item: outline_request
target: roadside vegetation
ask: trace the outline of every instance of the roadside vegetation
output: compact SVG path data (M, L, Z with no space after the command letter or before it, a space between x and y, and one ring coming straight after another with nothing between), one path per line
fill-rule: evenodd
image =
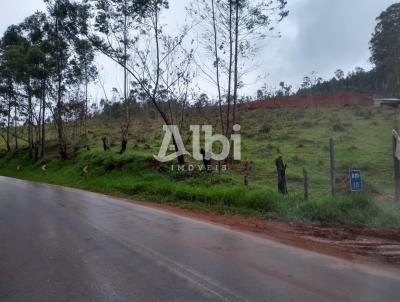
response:
M55 147L52 154L38 160L30 159L25 149L7 154L4 149L0 161L0 174L15 177L69 186L114 195L155 202L166 203L194 210L204 210L222 213L230 213L267 218L290 222L379 227L400 227L400 206L393 201L392 145L390 130L396 118L396 110L390 109L362 108L300 109L286 110L279 108L272 110L258 110L241 112L239 116L244 129L243 138L243 161L234 163L230 171L208 173L196 170L189 172L171 171L170 164L159 164L152 156L158 153L163 133L159 119L143 118L134 124L131 136L133 143L123 155L119 154L118 129L113 126L113 119L99 117L90 121L89 128L90 150L76 148L67 160L60 159ZM330 197L328 140L331 136L335 139L337 148L338 176L338 197ZM288 164L288 180L289 196L282 196L277 189L277 176L274 160L280 154ZM349 194L347 171L349 167L362 169L366 188L364 194ZM310 198L306 201L303 196L302 168L307 168L310 175ZM245 187L243 179L245 174L243 167L247 158L252 158L249 184ZM101 139L106 134L112 148L104 152ZM49 138L57 133L48 129ZM335 126L344 125L339 132ZM51 153L50 143L46 153ZM195 113L193 119L202 116ZM148 130L143 136L143 127ZM191 143L189 139L187 143L188 150Z
M44 0L47 10L28 16L21 24L10 25L0 40L0 174L158 202L165 202L188 208L252 215L292 222L365 226L400 227L400 206L394 203L392 129L398 127L398 110L366 107L353 108L307 109L300 106L296 109L278 108L263 110L245 111L241 105L255 99L243 94L247 74L255 67L263 41L280 37L275 26L289 16L286 0L191 1L187 3L185 21L179 32L163 24L165 13L170 7L170 2L163 0L138 1L134 0ZM398 97L400 61L398 54L400 27L398 20L400 4L394 4L381 14L371 42L371 61L375 65L370 72L359 69L347 75L339 69L332 80L324 81L314 71L295 92L292 86L281 82L277 91L269 91L267 84L257 91L257 99L266 101L275 97L347 90ZM230 168L226 171L172 171L170 165L157 163L153 157L159 150L164 134L162 125L179 125L186 150L192 151L190 125L214 125L214 133L231 137L235 124L241 125L242 145L242 159L236 162L232 152L223 163ZM99 55L115 63L123 76L123 84L109 92L106 88L107 75L101 74L96 61ZM365 186L363 194L349 194L348 169L361 169ZM331 138L335 143L337 173L336 177L337 195L331 198L330 177L330 161L328 143ZM179 155L175 164L199 166L190 156ZM199 86L199 78L208 81L215 97L208 96ZM94 87L104 96L93 101L90 89ZM309 198L304 195L304 174L308 174ZM286 195L285 171L288 190L287 197L277 193L278 173L281 180L280 191ZM173 136L170 149L181 152L177 139ZM212 150L203 150L204 164L206 153Z

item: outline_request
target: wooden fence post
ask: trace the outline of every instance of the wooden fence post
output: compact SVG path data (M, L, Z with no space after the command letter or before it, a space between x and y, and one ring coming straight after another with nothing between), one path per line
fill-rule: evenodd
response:
M329 147L330 153L330 159L331 169L330 173L331 179L331 188L332 196L335 196L336 194L336 165L335 156L334 143L333 139L330 139L330 149Z
M279 192L283 195L288 195L287 184L286 179L286 175L287 165L284 164L282 156L279 156L276 160L275 162L278 174L278 188Z
M246 161L245 164L245 166L244 171L245 169L244 184L247 186L249 186L250 180L249 172L251 169L251 163L250 161Z
M394 165L395 185L395 198L396 202L400 202L400 162L396 155L397 147L397 137L393 135L393 153Z
M308 177L308 173L306 169L303 169L304 185L304 199L307 200L308 200L309 194L309 188Z

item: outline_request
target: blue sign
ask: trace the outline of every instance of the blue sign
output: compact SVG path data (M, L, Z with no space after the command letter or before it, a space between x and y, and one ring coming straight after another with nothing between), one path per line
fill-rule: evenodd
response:
M352 192L362 192L363 190L363 186L362 175L360 170L350 170L349 175L350 183L350 187Z

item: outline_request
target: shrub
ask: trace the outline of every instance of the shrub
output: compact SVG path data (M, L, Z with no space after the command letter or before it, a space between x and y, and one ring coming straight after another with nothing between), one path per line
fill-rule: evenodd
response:
M346 130L345 126L340 123L337 123L333 125L332 130L335 132L344 132Z
M269 134L271 133L272 129L272 127L268 124L264 124L266 125L263 125L259 131L259 133L268 135Z

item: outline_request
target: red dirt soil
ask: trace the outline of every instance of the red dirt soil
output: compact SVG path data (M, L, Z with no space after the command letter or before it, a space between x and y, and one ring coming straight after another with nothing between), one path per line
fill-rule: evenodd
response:
M177 214L196 219L228 227L232 229L241 231L276 241L281 243L340 258L358 262L380 262L400 265L400 229L357 228L337 226L325 226L298 224L290 224L264 220L257 218L248 218L236 215L232 215L226 214L222 215L210 212L202 211L193 211L177 208L170 205L162 204L154 204L123 199L123 200L134 203L171 212Z
M266 108L282 107L286 108L305 107L313 108L314 107L337 107L360 106L374 106L374 99L359 93L350 91L348 92L317 94L303 95L296 95L285 97L271 99L252 102L247 104L241 105L240 109L244 110Z

